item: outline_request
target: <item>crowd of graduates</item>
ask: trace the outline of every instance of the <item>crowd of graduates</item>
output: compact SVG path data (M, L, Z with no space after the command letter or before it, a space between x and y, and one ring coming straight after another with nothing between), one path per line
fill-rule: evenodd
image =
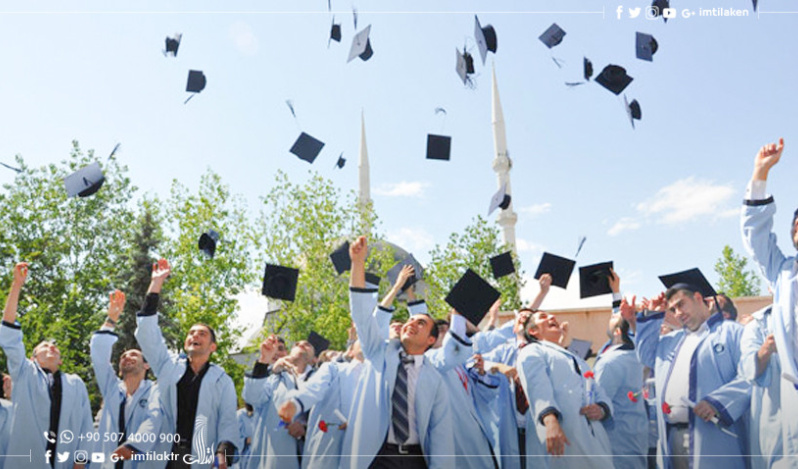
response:
M774 200L765 187L769 170L780 160L784 145L783 141L760 148L741 212L744 244L774 292L772 305L751 315L745 326L737 321L732 299L717 294L698 271L682 275L665 291L648 300L622 295L620 278L611 268L607 275L614 309L607 325L607 340L591 365L571 348L567 324L541 309L553 277L543 273L538 296L506 323L497 325L501 299L492 304L481 330L458 309L450 310L447 320L434 319L425 302L404 286L415 274L413 266L405 266L383 298L366 276L367 239L361 236L349 245L351 327L346 351L323 350L319 340L298 341L289 349L283 339L272 334L261 343L256 363L245 379L240 410L233 380L211 360L217 346L215 331L205 323L191 326L179 355L167 349L158 321L159 295L172 269L164 258L156 263L135 334L140 348L122 352L116 373L110 359L117 336L114 330L126 301L122 291L111 293L107 318L91 339L91 360L104 403L97 417L92 415L85 383L76 375L61 372L61 353L55 342L41 342L27 358L16 308L27 276L27 263L16 264L0 327L0 342L9 363L0 410L0 468L277 468L674 468L745 468L798 467L798 325L796 321L798 262L780 251L773 230ZM407 298L408 320L393 321L394 304L402 293ZM791 242L798 249L798 209L791 225Z

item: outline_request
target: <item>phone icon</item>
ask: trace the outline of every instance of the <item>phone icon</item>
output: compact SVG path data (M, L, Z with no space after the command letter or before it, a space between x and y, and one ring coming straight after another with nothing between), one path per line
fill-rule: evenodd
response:
M49 431L45 431L44 433L44 437L46 441L53 444L56 443L56 436L55 432Z

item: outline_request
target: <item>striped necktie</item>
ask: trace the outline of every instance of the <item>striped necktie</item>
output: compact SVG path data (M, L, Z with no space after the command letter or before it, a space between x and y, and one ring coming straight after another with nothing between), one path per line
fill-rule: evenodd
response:
M414 363L413 358L404 356L404 354L400 354L400 358L392 399L392 424L395 438L400 445L407 441L409 434L408 393L407 371L404 364Z

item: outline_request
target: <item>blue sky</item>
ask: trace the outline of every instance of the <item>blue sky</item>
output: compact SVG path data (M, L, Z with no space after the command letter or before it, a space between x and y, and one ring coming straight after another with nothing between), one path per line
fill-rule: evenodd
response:
M0 6L0 158L8 162L20 153L30 166L63 160L73 139L103 155L122 142L121 158L140 190L166 196L173 178L194 189L207 168L212 168L257 210L259 196L267 193L279 168L299 183L314 168L345 191L356 189L361 110L365 115L373 198L386 236L426 261L431 248L485 213L497 183L491 167L493 151L490 68L495 65L513 168L511 175L519 253L525 272L533 274L542 251L573 257L580 235L588 238L577 265L614 260L625 292L651 297L662 289L656 276L698 266L714 282L713 264L727 243L740 254L739 207L757 148L782 136L787 140L784 158L771 175L771 187L781 208L776 217L777 234L786 242L792 212L798 204L798 185L788 182L798 167L795 76L798 15L788 0L761 0L758 16L748 0L672 1L678 17L668 21L631 18L627 9L649 5L639 1L332 1L332 13L324 0L297 1L160 2L3 2ZM569 89L563 82L579 80L583 55L591 58L597 73L608 63L623 65L634 80L624 93L641 103L643 118L633 131L623 109L623 100L593 82ZM475 87L465 88L455 72L455 49L465 46L478 57L473 34L475 13L498 32L498 50L482 65L477 57ZM358 9L358 30L371 24L372 60L345 63L354 31L351 8ZM288 153L300 128L327 143L313 167ZM453 136L451 162L424 160L426 133L441 133ZM635 31L653 34L660 45L652 63L634 58ZM203 70L209 83L204 91L184 106L187 70ZM549 50L536 38L554 21L568 33L560 45ZM570 292L552 292L548 307L576 307L577 278L572 278ZM748 17L699 17L699 8L748 9ZM162 56L165 36L179 32L184 35L177 58ZM342 43L326 44L332 14L344 29ZM343 170L332 169L341 151L349 162ZM290 115L284 100L293 100L299 122ZM13 181L13 172L1 171L0 184ZM534 284L524 293L530 300L536 291ZM604 296L586 304L607 304ZM697 15L683 18L685 8Z

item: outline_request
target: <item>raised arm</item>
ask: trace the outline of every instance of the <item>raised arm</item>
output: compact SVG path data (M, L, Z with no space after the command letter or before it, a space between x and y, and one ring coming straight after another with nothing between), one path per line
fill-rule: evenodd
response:
M102 328L93 334L90 343L90 355L95 376L102 395L107 399L108 392L112 392L118 386L118 379L115 374L111 361L113 345L118 341L118 335L113 330L125 305L125 296L123 292L115 290L110 296L108 315Z
M547 273L542 275L539 279L539 283L540 289L537 295L529 307L530 309L535 310L539 309L548 293L552 282L552 276Z
M24 262L16 264L13 271L13 278L10 290L6 302L3 317L3 321L11 324L15 323L17 316L17 311L19 299L22 287L26 280L28 273L28 264Z
M164 259L160 259L153 267L151 281L142 311L138 311L137 318L138 326L134 334L141 348L142 353L149 363L153 372L157 377L161 377L164 372L172 367L178 366L176 360L169 352L165 342L158 322L157 311L161 289L164 282L171 272L170 264Z
M25 355L25 349L22 339L22 334L20 326L16 323L17 313L17 309L20 293L28 274L28 264L23 262L16 264L13 273L13 278L11 288L7 298L3 316L3 323L0 327L0 347L2 347L7 357L7 364L10 376L16 383L26 368L25 364L30 362Z
M400 292L406 281L414 275L414 269L412 265L404 265L397 277L396 281L392 287L385 296L380 303L380 306L386 309L390 309L396 297Z
M365 262L368 246L365 236L361 236L350 244L350 257L351 261L350 278L350 312L360 340L364 356L368 361L378 358L379 353L384 347L386 338L381 332L378 322L373 317L374 309L377 305L376 298L377 290L365 288ZM388 314L389 311L377 311L376 314Z

